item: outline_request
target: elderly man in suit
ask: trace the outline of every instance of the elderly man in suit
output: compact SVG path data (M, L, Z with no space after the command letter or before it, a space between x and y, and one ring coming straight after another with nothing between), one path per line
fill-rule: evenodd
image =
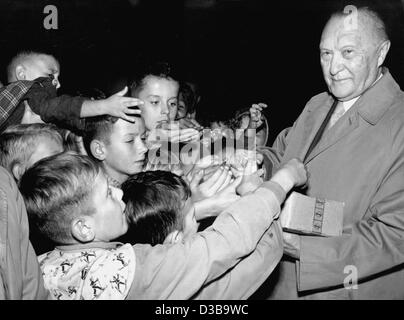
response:
M328 92L321 93L310 100L292 127L281 132L274 143L265 153L274 169L294 157L304 160L310 176L306 192L308 196L344 202L343 235L336 237L321 237L284 233L285 248L284 257L278 267L255 297L278 299L404 299L404 94L386 67L382 66L390 47L390 42L385 30L385 25L376 12L366 7L356 8L351 6L344 12L334 13L325 26L320 40L320 60Z

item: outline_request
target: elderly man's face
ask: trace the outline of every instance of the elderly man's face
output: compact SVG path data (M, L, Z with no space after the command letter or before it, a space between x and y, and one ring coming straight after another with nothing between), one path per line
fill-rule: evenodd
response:
M365 90L371 86L378 76L378 68L383 61L379 57L379 45L376 41L369 26L364 26L359 18L358 28L353 28L345 22L343 17L334 17L329 21L324 30L321 38L320 47L320 56L323 75L330 92L340 101L348 101L362 94Z

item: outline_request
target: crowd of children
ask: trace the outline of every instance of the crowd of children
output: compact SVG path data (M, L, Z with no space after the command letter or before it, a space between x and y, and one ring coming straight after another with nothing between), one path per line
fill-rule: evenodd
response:
M207 126L201 126L205 121L198 116L198 105L202 97L196 85L174 77L167 63L158 63L132 76L131 85L108 97L100 91L98 96L78 96L58 95L60 67L56 58L48 54L36 52L21 52L12 59L7 70L9 84L0 88L0 161L2 178L0 188L1 209L0 221L7 221L15 206L21 215L28 214L30 237L35 253L26 238L22 248L29 256L19 276L12 278L8 274L18 272L0 260L0 297L9 298L94 299L247 299L270 274L281 258L283 250L282 231L278 221L281 205L290 189L306 182L306 170L300 161L293 159L276 172L266 166L265 155L259 148L267 144L269 127L264 110L268 105L259 103L237 111L231 119L211 121ZM28 233L25 216L11 231L0 229L2 243L8 243L18 233ZM24 289L24 276L39 273L36 285ZM15 200L21 192L24 204ZM10 254L7 247L1 254Z

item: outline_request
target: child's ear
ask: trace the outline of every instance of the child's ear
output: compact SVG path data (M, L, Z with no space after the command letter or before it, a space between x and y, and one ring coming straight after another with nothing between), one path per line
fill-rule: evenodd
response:
M166 239L165 239L163 244L174 244L182 241L184 234L183 236L183 232L177 230L173 230L170 234L167 235Z
M12 166L11 170L14 177L16 181L19 181L24 173L25 169L20 163L16 163Z
M71 231L74 238L79 241L83 243L85 243L93 241L95 237L93 222L92 218L89 216L80 216L72 221L71 227Z
M106 156L106 150L105 146L103 142L99 140L92 140L90 144L90 150L93 156L97 159L102 161L105 160Z
M15 69L15 73L17 81L18 80L26 80L26 71L24 66L20 65L18 65Z

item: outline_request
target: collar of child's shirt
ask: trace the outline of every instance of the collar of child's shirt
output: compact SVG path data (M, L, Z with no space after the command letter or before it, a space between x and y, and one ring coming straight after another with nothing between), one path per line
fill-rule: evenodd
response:
M65 245L56 246L55 249L57 249L61 251L79 251L85 249L114 249L119 247L123 245L123 243L119 242L109 242L97 241L93 241L93 242L81 244Z

